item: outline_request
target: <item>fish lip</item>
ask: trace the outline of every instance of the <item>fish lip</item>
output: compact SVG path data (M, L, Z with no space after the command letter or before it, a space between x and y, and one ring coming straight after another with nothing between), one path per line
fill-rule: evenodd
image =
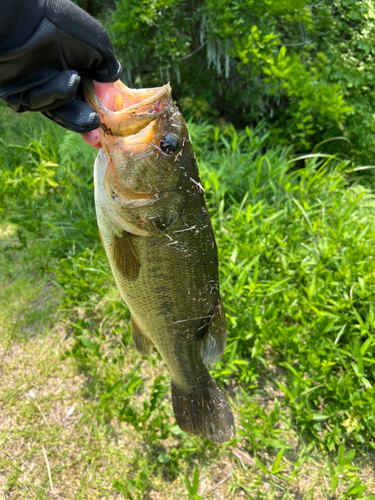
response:
M99 115L99 127L102 138L105 143L105 137L111 136L124 137L134 135L143 129L151 122L158 119L173 106L171 95L171 88L169 84L159 87L148 89L130 89L119 80L113 83L112 90L123 98L123 105L130 104L126 107L118 111L111 111L104 102L97 96L93 80L83 79L84 93L84 97L86 101Z
M148 104L152 104L166 96L171 96L171 88L169 83L161 87L156 87L157 92L153 95L139 102L127 107L119 111L112 111L106 107L104 103L99 98L96 93L92 79L85 78L83 79L84 95L85 99L99 114L113 116L118 116L128 114L130 114L135 111L141 106L147 106ZM165 109L156 113L148 112L149 116L157 117L164 113Z

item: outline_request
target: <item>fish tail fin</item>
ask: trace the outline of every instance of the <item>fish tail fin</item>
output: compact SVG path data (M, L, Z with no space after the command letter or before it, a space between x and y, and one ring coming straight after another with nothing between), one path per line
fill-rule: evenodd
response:
M172 382L172 399L174 412L177 423L182 430L194 434L200 433L210 440L217 443L223 443L231 439L235 436L235 428L233 415L229 403L211 376L207 385L197 388L190 392L182 389Z

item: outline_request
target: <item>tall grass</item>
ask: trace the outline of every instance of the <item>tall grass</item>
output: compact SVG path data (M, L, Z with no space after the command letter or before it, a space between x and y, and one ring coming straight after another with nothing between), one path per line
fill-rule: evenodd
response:
M281 481L292 483L303 458L295 455L295 444L289 442L285 429L296 429L303 451L317 448L331 455L330 470L333 492L354 458L365 446L375 448L375 338L374 333L375 227L374 194L350 163L339 155L331 157L314 154L296 159L288 149L264 150L261 128L239 132L232 128L191 124L190 128L219 248L221 285L227 315L228 345L224 358L212 368L213 377L229 392L239 419L238 440L250 451L259 470ZM0 149L0 219L16 225L19 248L27 249L29 257L42 272L47 272L63 291L63 313L70 322L70 330L77 340L68 355L74 357L93 377L95 390L99 397L98 418L127 420L152 443L173 435L186 445L159 456L159 462L177 474L179 461L195 454L203 438L190 438L169 422L170 408L164 401L168 388L167 376L161 375L154 380L153 399L139 406L133 393L141 390L143 382L136 366L121 380L115 380L109 366L105 376L95 379L95 359L108 364L121 358L121 345L130 346L128 314L117 293L97 233L93 202L92 168L95 154L79 137L34 118L29 129L17 134L21 118L15 117L12 129L4 129ZM114 339L111 358L101 352L99 339L105 334ZM283 469L286 456L296 471L286 478ZM345 442L355 448L349 458L344 454ZM346 498L355 497L354 483L349 484ZM277 450L271 463L264 456L265 451ZM128 486L117 484L118 490L130 493ZM13 246L3 251L10 254L18 249Z

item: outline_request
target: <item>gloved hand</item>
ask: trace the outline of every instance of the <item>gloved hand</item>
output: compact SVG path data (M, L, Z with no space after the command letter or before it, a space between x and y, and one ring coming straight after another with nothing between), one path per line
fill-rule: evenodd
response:
M97 128L99 124L98 114L84 102L81 83L81 76L87 76L101 82L113 82L119 79L122 71L121 66L114 56L112 45L106 31L98 22L69 0L46 0L44 15L39 25L26 42L16 48L0 52L0 98L5 99L9 106L17 112L32 111L41 111L44 115L66 128L81 133L88 132Z

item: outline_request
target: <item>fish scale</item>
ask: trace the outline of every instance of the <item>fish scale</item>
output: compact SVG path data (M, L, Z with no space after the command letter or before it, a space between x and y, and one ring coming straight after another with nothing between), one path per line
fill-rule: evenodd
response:
M106 125L101 130L101 146L94 168L96 212L101 238L118 288L131 313L132 338L140 353L148 356L155 345L171 374L172 400L176 420L181 429L194 434L200 433L214 442L224 442L235 436L233 415L228 402L209 373L206 365L217 361L223 354L226 342L225 317L219 286L217 250L193 151L185 122L172 101L169 84L161 88L132 91L119 82L115 83L107 101L115 104L116 111L106 108L106 97L100 102L91 83L85 82L86 100L98 111L101 122ZM133 134L128 134L132 115L136 121ZM122 109L121 103L133 103ZM118 136L114 135L113 130L119 130Z

